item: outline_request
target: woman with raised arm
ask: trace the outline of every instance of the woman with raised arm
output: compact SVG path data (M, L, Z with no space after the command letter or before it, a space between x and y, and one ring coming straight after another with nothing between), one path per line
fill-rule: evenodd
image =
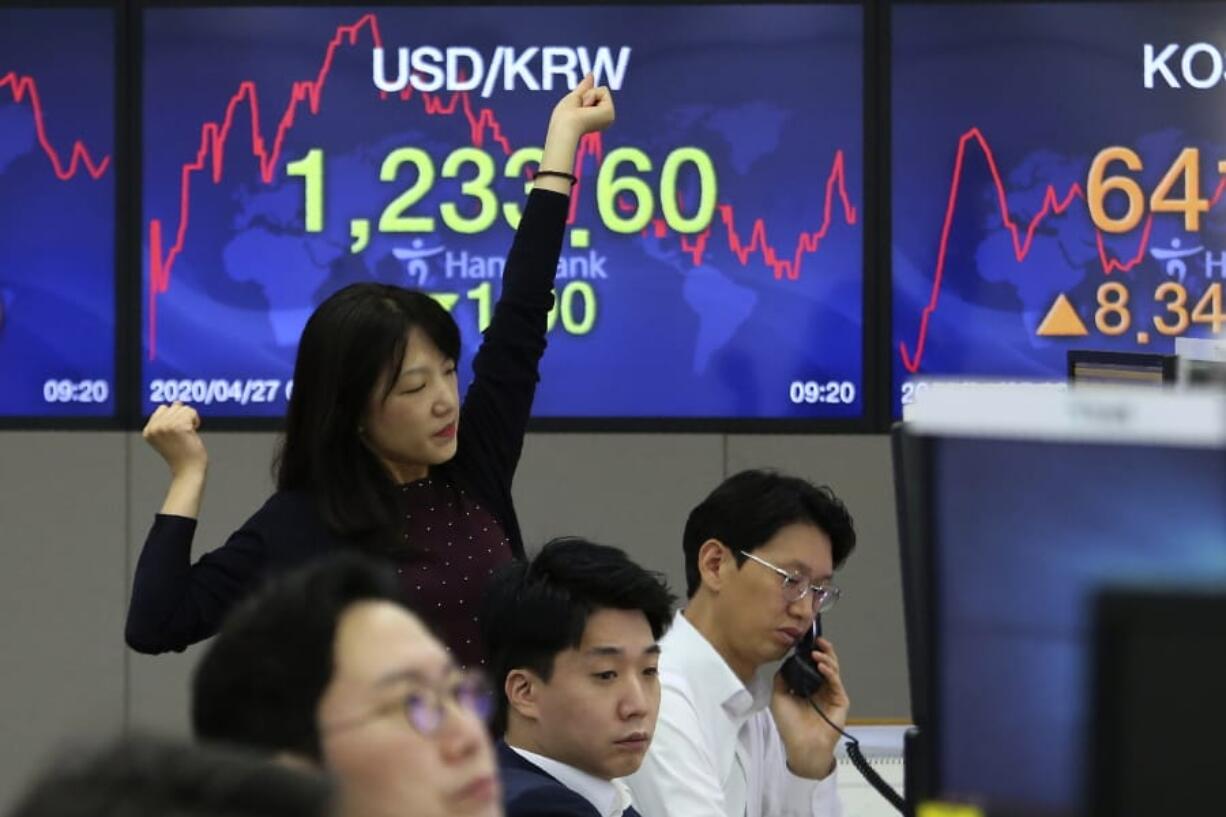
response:
M285 570L337 547L353 547L394 560L410 597L464 664L483 661L476 618L478 599L493 568L525 552L510 492L537 384L556 267L561 253L578 144L583 135L606 128L615 118L611 94L588 77L557 104L551 115L540 166L505 266L501 296L473 363L474 379L461 403L456 386L461 334L452 316L425 293L370 282L345 287L321 303L306 324L298 350L284 436L277 465L277 491L225 544L192 564L190 555L207 469L207 452L198 432L200 418L193 408L180 404L157 407L143 434L170 466L172 481L138 560L125 637L132 649L150 653L181 649L216 632L226 612L269 573Z

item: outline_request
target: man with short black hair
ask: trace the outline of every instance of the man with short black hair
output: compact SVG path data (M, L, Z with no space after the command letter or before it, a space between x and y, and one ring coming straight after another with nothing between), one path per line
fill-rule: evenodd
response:
M507 817L637 817L621 778L637 770L652 740L660 698L658 674L659 640L669 624L674 599L661 579L632 562L622 551L578 538L548 542L534 559L505 566L493 579L482 608L482 630L499 694L497 728L506 730L499 749Z
M655 740L640 770L627 781L644 815L698 817L830 817L841 812L836 790L834 752L850 706L832 643L820 638L810 656L825 682L810 699L790 695L777 670L820 613L829 609L840 595L831 578L856 544L853 523L843 503L832 492L801 479L753 469L729 477L689 514L683 538L689 601L661 643L662 702Z

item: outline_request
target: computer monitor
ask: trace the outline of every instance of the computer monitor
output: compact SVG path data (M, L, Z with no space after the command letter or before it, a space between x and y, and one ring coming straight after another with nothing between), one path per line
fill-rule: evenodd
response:
M1019 390L935 388L913 406L903 433L913 438L911 471L920 473L918 495L925 498L922 530L912 525L904 575L918 577L919 591L908 598L908 617L923 620L908 629L910 651L917 652L920 676L911 687L927 696L915 718L922 734L926 777L920 787L926 796L980 802L992 813L1082 814L1087 801L1086 772L1091 601L1099 587L1110 582L1197 579L1226 581L1226 399L1214 393L1183 394L1133 389Z
M1093 817L1152 817L1156 815L1205 815L1222 812L1220 774L1226 730L1226 709L1220 704L1226 685L1226 588L1148 588L1105 591L1096 604L1094 623L1093 702L1090 781Z
M920 556L928 524L927 480L921 440L907 433L903 423L895 423L891 430L892 457L904 603L909 696L912 721L916 726L909 730L904 742L905 773L904 778L904 799L911 810L929 794L925 786L929 777L925 768L926 751L922 729L929 721L926 707L929 695L925 682L927 654L926 644L929 601L925 594L927 583Z
M927 515L926 510L927 484L921 440L906 431L904 424L896 422L890 432L891 453L894 464L894 498L899 530L899 549L902 571L902 598L907 615L905 619L907 646L907 674L911 703L911 717L914 724L926 724L928 692L924 684L923 666L927 653L924 644L927 634L923 622L927 622L929 601L924 593L927 578L922 567L922 550L926 536Z

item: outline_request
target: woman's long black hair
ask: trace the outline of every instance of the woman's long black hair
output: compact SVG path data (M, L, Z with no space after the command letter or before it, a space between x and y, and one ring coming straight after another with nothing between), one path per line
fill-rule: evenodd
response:
M387 469L363 442L359 429L371 397L382 376L386 374L385 399L402 366L410 330L418 327L446 357L459 361L460 332L452 316L428 294L388 284L362 283L344 287L321 303L306 324L298 349L284 437L274 465L278 490L303 490L313 494L322 519L331 531L369 549L387 552L399 537L389 535L395 507L395 485Z

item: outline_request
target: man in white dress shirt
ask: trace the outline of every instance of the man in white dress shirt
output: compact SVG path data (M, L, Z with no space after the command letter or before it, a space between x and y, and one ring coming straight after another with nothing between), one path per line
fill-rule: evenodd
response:
M684 534L688 602L661 643L661 706L652 746L639 771L627 780L642 817L833 817L842 813L835 781L835 748L840 736L815 709L843 729L850 703L840 677L838 658L831 642L820 638L812 655L825 682L811 700L789 695L776 671L817 615L831 607L840 593L830 580L856 544L852 520L842 502L827 488L769 471L745 471L730 477L691 512Z

